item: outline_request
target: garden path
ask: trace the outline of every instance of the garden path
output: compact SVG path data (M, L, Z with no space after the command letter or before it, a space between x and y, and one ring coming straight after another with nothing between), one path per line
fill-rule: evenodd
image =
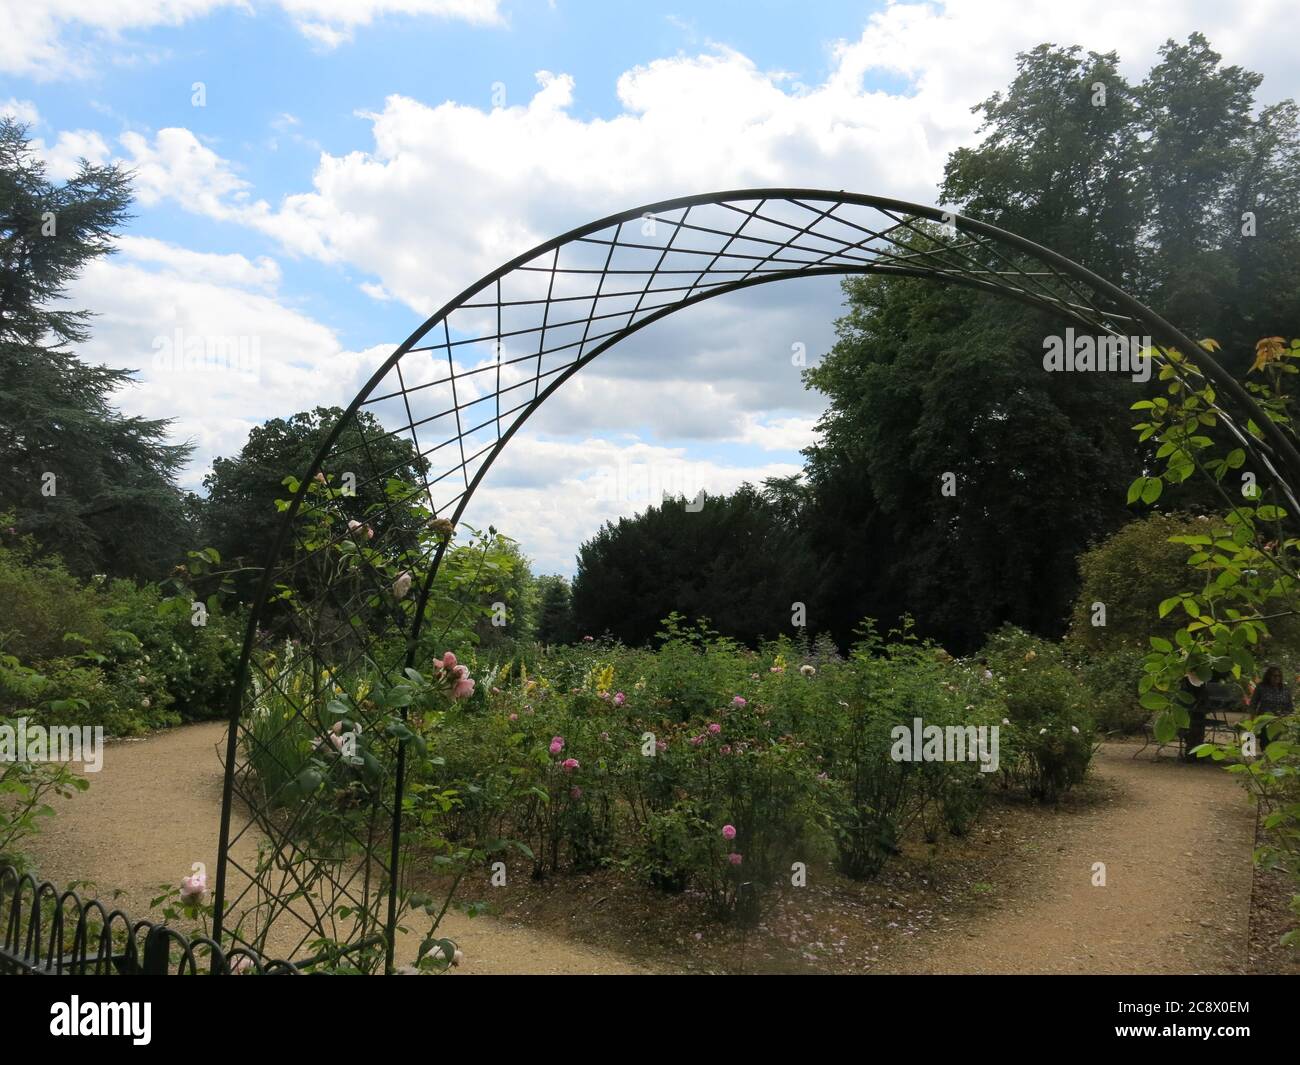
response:
M1047 843L1013 859L1023 867L1012 872L1014 891L1000 890L985 913L962 925L916 943L918 951L904 972L1000 974L1222 973L1239 971L1245 964L1253 872L1254 810L1234 778L1212 763L1184 764L1167 755L1153 762L1150 749L1135 759L1133 744L1103 744L1092 764L1092 801L1056 815ZM1105 863L1106 886L1093 887L1093 864Z
M112 742L105 748L102 771L91 776L91 790L51 802L58 812L30 845L40 875L61 886L78 879L92 881L97 895L107 903L116 891L122 892L116 903L134 918L149 916L149 901L159 894L159 884L177 884L196 861L207 864L210 884L215 882L223 771L217 749L227 733L223 723L204 723L172 729L143 739ZM466 957L457 974L612 974L645 973L653 970L609 952L491 917L468 918L458 912L446 915L439 932L458 943ZM415 936L398 948L398 958L415 957ZM250 839L242 857L248 862L256 844Z

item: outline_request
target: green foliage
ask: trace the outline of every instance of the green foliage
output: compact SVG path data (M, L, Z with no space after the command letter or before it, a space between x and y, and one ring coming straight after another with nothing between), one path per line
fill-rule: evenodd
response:
M829 399L820 443L807 451L810 494L800 525L824 569L802 600L844 646L861 613L891 620L912 612L921 630L956 651L971 651L1004 621L1054 636L1076 595L1074 560L1093 539L1104 538L1128 521L1121 492L1149 452L1127 434L1120 408L1131 402L1134 385L1117 374L1049 374L1042 369L1043 337L1061 332L1062 322L998 298L921 280L875 276L847 281L848 308L833 349L805 378ZM1258 75L1222 63L1202 36L1193 34L1185 43L1168 42L1141 83L1126 81L1118 56L1044 44L1021 55L1012 85L977 106L984 123L979 144L951 154L938 202L1042 244L1120 285L1182 327L1223 340L1230 364L1239 366L1256 336L1300 319L1300 122L1293 102L1255 110ZM1211 495L1199 482L1165 483L1165 506L1203 510ZM941 497L938 478L947 471L957 475L956 497ZM1256 213L1257 236L1241 240L1242 210ZM1105 106L1093 106L1097 82L1106 85Z
M747 644L791 630L791 602L806 601L814 567L805 538L793 518L770 494L746 485L727 497L706 497L700 511L687 510L688 500L674 497L633 517L607 524L579 549L572 599L576 628L581 635L610 635L633 646L646 643L657 634L660 619L675 610L692 621L708 617L716 628Z
M275 418L253 428L237 457L217 457L203 483L208 495L202 507L204 538L228 560L242 560L250 569L238 579L241 598L249 598L259 569L274 544L282 518L275 503L284 497L284 479L301 476L310 466L323 441L344 412L338 407L320 407L285 418ZM335 486L336 500L342 498L344 475L352 472L357 493L349 498L346 518L367 521L379 542L393 544L412 528L410 510L400 505L389 507L394 479L409 487L428 467L428 461L417 456L410 441L400 434L388 434L372 413L361 409L342 431L334 452L355 457L357 470L327 470Z
M265 827L289 833L296 845L287 853L263 849L255 871L260 884L275 897L293 897L304 883L311 883L312 908L325 934L312 948L328 957L343 944L373 938L374 919L390 888L385 880L357 882L354 865L388 832L388 814L379 797L392 794L399 744L406 747L407 792L403 805L401 868L411 870L415 853L452 881L439 895L398 884L399 920L425 915L430 923L413 964L414 971L443 972L456 962L456 945L436 932L464 876L513 843L499 838L469 837L463 830L453 839L444 832L462 802L457 791L434 781L445 759L439 752L441 723L469 670L451 655L390 677L374 667L344 678L292 645L258 663L267 682L255 682L255 699L241 749L241 791L257 797L252 813ZM263 955L271 923L262 907L254 905L234 915L243 940ZM381 948L349 954L345 971L375 972L384 962ZM166 888L156 903L172 904L174 892ZM191 916L206 922L207 910L195 905Z
M1010 626L993 635L982 653L995 677L991 683L1004 704L1009 721L1010 744L1019 757L1003 760L1008 773L1032 796L1043 801L1054 801L1085 777L1095 747L1094 725L1088 710L1088 692L1058 644L1045 641Z
M1153 498L1198 473L1216 488L1225 510L1192 533L1171 537L1187 552L1184 578L1158 606L1157 615L1175 628L1171 637L1153 634L1138 685L1141 705L1154 714L1154 735L1166 743L1190 723L1191 684L1227 677L1244 683L1260 676L1275 658L1296 659L1295 643L1282 644L1277 634L1300 618L1300 540L1292 535L1295 520L1270 476L1247 469L1247 454L1233 434L1224 432L1214 406L1216 392L1193 362L1177 350L1156 351L1166 394L1134 405L1144 419L1133 427L1143 439L1158 443L1157 464L1130 486L1130 498ZM1300 914L1300 755L1294 715L1256 714L1242 723L1238 742L1199 745L1193 753L1227 764L1264 812L1265 841L1255 854L1260 863L1285 869L1298 885L1292 906ZM1300 340L1260 339L1247 385L1267 418L1295 439L1287 377L1300 372ZM1264 436L1263 427L1250 420L1245 427L1256 439ZM1295 929L1285 941L1300 942ZM1201 342L1212 351L1219 346L1213 341Z
M1145 653L1136 647L1081 656L1079 660L1079 676L1087 692L1088 708L1098 731L1104 733L1131 734L1139 731L1150 715L1140 703L1137 688L1140 679L1144 674Z
M1151 620L1171 588L1181 586L1186 576L1186 550L1171 538L1203 532L1208 518L1155 512L1144 518L1127 523L1107 539L1084 552L1079 558L1080 588L1071 613L1070 643L1091 656L1126 649L1149 650L1148 638L1152 633ZM1159 635L1171 638L1178 621L1171 619L1158 630ZM1104 606L1104 624L1094 623L1101 618L1094 604Z
M901 640L884 645L869 627L844 668L823 669L817 676L818 686L828 686L822 705L805 718L824 754L824 793L840 871L853 878L873 877L896 852L910 829L919 824L928 843L937 841L941 827L958 836L965 833L983 804L988 774L981 772L978 762L918 762L895 757L898 743L910 749L912 731L918 718L927 727L998 726L1001 711L975 673L932 646L920 644L904 632Z
M794 864L833 860L851 876L872 876L909 841L931 844L969 831L998 781L1050 800L1077 781L1087 765L1089 731L1076 740L1078 682L1055 658L1033 670L1033 680L984 681L979 670L903 633L888 644L869 634L846 660L829 648L776 640L755 651L670 615L657 652L594 639L494 661L482 647L459 656L480 682L474 696L429 713L412 697L407 720L427 751L408 780L417 867L459 878L470 863L495 853L536 879L613 866L667 892L694 891L719 917L756 920L765 894L791 877ZM372 671L323 671L291 644L265 662L245 759L269 808L290 813L309 797L330 809L309 819L354 818L370 807L351 795L389 771L385 753L360 737L378 736L393 687ZM908 762L894 757L895 728L919 718L942 727L999 726L1003 774L985 773L974 760ZM356 749L372 751L378 769L340 767L334 718L345 736L363 723ZM1030 646L1047 647L1020 634L992 648L1000 663ZM1041 740L1036 729L1046 724L1067 735ZM1000 723L1012 712L1018 717L1012 729Z
M21 871L27 867L28 861L22 849L23 844L39 833L42 821L53 816L54 812L46 800L52 796L68 797L89 787L88 779L75 773L63 763L17 761L0 761L0 865L11 864ZM14 671L16 665L9 656L0 656L0 670ZM0 717L0 727L18 728L18 720Z
M170 581L168 588L103 577L82 582L69 575L59 559L39 554L31 537L0 543L0 590L7 607L0 631L0 646L10 664L0 663L0 714L28 716L40 724L102 725L109 735L131 735L189 720L219 717L229 713L230 687L243 629L239 617L223 614L217 597L203 605L203 625L195 625L194 592L189 586Z
M567 580L560 576L544 575L536 579L538 613L536 627L536 639L547 645L572 643L578 636L572 603L572 590Z

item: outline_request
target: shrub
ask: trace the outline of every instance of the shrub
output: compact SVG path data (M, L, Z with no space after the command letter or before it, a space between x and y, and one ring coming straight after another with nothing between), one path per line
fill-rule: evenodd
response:
M110 735L130 735L191 720L222 716L227 713L242 629L241 618L221 613L214 599L204 606L206 624L192 625L192 601L187 593L167 595L160 586L96 578L84 584L69 576L57 559L37 557L29 541L0 548L0 594L6 603L0 647L33 672L23 681L13 669L0 669L0 713L29 716L44 724L101 725Z
M1096 731L1087 709L1087 693L1079 676L1067 662L1060 645L1041 640L1009 625L991 637L983 652L994 674L994 685L1005 706L1016 757L1007 763L1010 776L1034 798L1052 802L1084 778L1091 760Z
M1079 675L1086 692L1089 710L1097 728L1100 732L1126 734L1138 732L1151 713L1139 704L1137 684L1143 674L1144 653L1136 649L1122 649L1081 659L1079 666Z

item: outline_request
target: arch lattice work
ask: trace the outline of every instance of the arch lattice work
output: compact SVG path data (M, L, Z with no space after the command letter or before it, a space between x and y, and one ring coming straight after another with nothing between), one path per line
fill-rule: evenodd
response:
M622 339L679 309L740 289L794 277L878 273L960 284L1037 306L1096 335L1146 336L1191 355L1231 403L1218 411L1260 472L1278 486L1294 512L1300 457L1240 388L1196 343L1114 286L1059 255L989 225L898 200L814 190L764 188L677 199L611 216L547 242L480 280L426 321L373 375L293 489L250 623L231 717L218 871L216 938L292 958L324 940L351 946L377 944L373 964L393 964L393 931L399 912L406 736L380 727L393 708L372 705L363 676L395 678L440 651L436 621L452 609L434 583L449 542L431 518L456 524L498 454L533 411L578 370ZM339 719L349 740L363 739L344 780L303 769L305 751L339 745ZM1262 441L1239 428L1249 416L1270 434Z

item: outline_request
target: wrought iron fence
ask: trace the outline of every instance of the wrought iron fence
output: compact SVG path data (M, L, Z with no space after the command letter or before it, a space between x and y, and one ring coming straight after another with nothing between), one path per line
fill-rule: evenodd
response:
M107 975L288 974L301 972L300 965L286 961L268 961L241 947L226 953L211 937L186 935L174 928L147 920L132 920L122 909L110 908L96 899L83 899L75 890L63 890L7 865L0 868L0 974L63 975Z

